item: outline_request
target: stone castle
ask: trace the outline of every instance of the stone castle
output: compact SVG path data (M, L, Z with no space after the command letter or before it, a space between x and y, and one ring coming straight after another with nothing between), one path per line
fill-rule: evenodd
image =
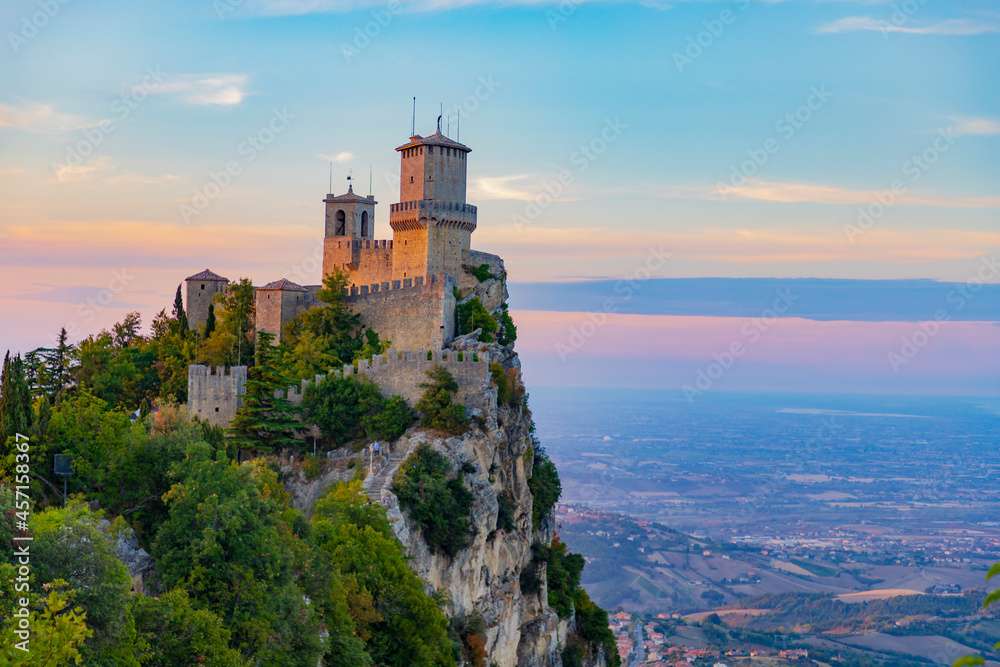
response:
M425 137L416 134L395 150L400 154L400 202L390 205L391 240L374 238L376 198L356 194L349 179L346 194L328 194L324 200L323 277L339 270L348 278L347 301L366 326L378 332L382 340L391 343L390 355L409 351L434 355L454 339L456 294L468 290L479 281L465 269L502 263L498 256L471 250L471 236L477 225L477 208L466 201L468 147L442 134L440 123L435 133ZM197 416L226 425L235 413L246 381L246 367L218 370L195 364L189 370L189 408ZM255 288L256 329L272 333L279 342L283 327L303 311L318 304L317 293L322 285L300 285L283 278ZM214 296L224 291L230 280L207 269L185 279L187 316L191 329L204 328ZM488 364L478 362L475 382L486 376ZM401 365L399 359L418 358L411 355L393 359L393 368ZM392 393L408 393L394 386Z

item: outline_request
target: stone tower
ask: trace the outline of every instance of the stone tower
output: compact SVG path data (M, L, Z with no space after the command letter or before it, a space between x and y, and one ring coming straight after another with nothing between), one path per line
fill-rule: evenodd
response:
M302 311L316 305L314 293L303 287L284 278L255 289L255 326L258 331L266 331L275 335L275 343L280 343L283 325L290 321Z
M218 275L206 269L185 279L186 293L186 315L188 319L189 328L195 331L202 331L208 317L209 308L213 301L215 294L224 291L229 281L227 278Z
M359 264L359 253L365 242L374 240L375 207L377 203L372 195L361 196L354 193L352 185L349 180L347 193L340 195L328 194L324 200L325 206L325 223L323 273L325 275L339 268L350 270Z
M471 234L477 225L477 208L466 203L467 157L472 149L441 134L440 125L435 133L426 137L415 135L405 144L396 148L401 158L400 202L390 206L390 225L394 234L393 242L392 277L398 279L434 274L442 272L458 277L461 273L463 255L470 250Z

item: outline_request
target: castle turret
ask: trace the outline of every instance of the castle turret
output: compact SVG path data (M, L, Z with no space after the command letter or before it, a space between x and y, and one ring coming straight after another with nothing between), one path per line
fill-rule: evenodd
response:
M440 124L435 133L427 137L415 135L404 145L397 147L401 160L400 202L390 206L390 225L394 231L393 277L397 279L443 272L456 276L460 275L463 255L470 251L471 233L476 229L477 209L466 202L467 160L470 148L441 134Z
M308 289L286 279L281 279L255 289L255 322L256 330L269 332L275 335L275 343L280 342L283 326L304 310L316 305L315 290L319 288Z
M348 178L348 192L341 195L328 194L324 200L325 206L325 223L323 271L325 275L339 269L351 271L358 267L360 251L367 241L369 246L374 238L375 210L376 201L372 195L362 196L353 193L353 186Z
M229 280L213 272L206 268L206 269L185 279L186 293L186 312L189 328L195 331L201 331L204 327L208 317L209 308L212 304L215 295L225 290Z

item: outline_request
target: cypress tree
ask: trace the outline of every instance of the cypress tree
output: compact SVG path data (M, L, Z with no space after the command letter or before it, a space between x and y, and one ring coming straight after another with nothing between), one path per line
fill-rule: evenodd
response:
M206 321L204 333L204 337L207 339L216 328L216 320L214 304L210 304Z
M188 320L184 309L182 296L181 285L179 284L176 289L173 307L173 318L176 320L178 328L178 333L183 334L188 330Z
M31 424L31 397L22 359L18 354L11 358L9 350L5 356L3 366L0 372L0 435L5 439L19 433L28 435Z

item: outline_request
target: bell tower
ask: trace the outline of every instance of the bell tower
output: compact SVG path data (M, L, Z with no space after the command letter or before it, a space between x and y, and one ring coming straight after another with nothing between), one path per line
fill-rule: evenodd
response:
M337 268L346 268L358 265L358 254L364 241L374 240L375 208L377 203L373 195L361 196L354 193L351 178L348 176L348 191L340 195L328 194L324 200L325 206L325 221L323 275L333 272Z

